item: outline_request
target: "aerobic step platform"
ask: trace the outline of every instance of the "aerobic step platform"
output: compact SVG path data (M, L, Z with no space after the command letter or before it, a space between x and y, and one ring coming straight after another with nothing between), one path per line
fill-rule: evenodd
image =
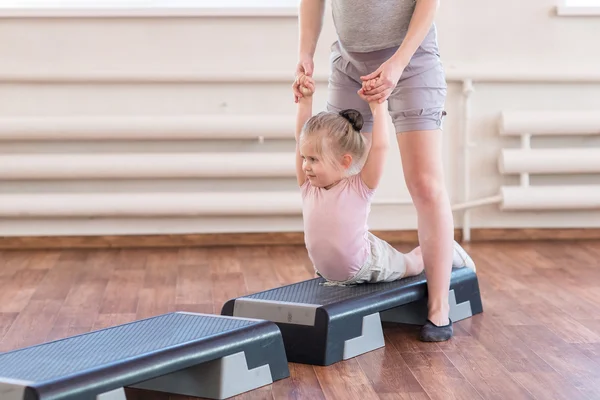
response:
M176 312L0 354L0 400L126 400L124 387L132 387L184 395L217 399L227 398L271 383L290 376L280 331L273 322L213 315Z
M423 324L427 317L427 289L425 275L421 275L387 283L364 284L347 287L321 285L323 278L316 278L230 300L224 304L220 314L263 319L275 322L281 330L289 362L317 365L329 365L342 360L348 359L384 346L384 341L381 321L415 324ZM458 321L483 312L477 277L473 269L465 268L453 269L449 296L451 320Z

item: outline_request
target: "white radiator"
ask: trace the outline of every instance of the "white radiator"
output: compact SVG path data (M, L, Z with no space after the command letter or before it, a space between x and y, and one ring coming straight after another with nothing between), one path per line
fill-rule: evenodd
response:
M134 153L100 154L32 154L0 155L0 179L9 180L85 179L138 179L181 178L260 178L295 177L295 153L208 153L139 154Z
M557 210L600 209L600 184L584 185L572 185L562 184L539 186L530 184L530 174L579 174L600 173L600 147L574 148L570 147L564 148L536 149L531 147L531 136L536 135L572 136L577 135L600 135L600 111L514 111L502 113L500 120L500 133L504 135L521 136L521 147L517 149L502 149L498 162L499 169L502 174L518 174L520 178L520 185L500 187L500 196L496 196L500 205L501 209L514 211L523 210Z
M558 185L554 186L503 186L501 189L502 200L501 207L504 210L558 210L581 209L600 209L600 185Z
M295 115L223 115L141 116L77 116L55 117L8 117L0 118L0 140L39 141L88 140L167 140L216 139L294 139L295 125Z
M61 217L170 217L195 216L241 216L272 215L300 215L302 210L300 192L277 192L229 192L189 193L89 193L64 194L60 193L20 194L0 194L0 217L11 218Z
M579 148L535 149L502 149L499 159L499 169L502 174L519 174L523 173L534 174L563 174L586 173L600 173L600 147L596 148Z
M507 135L520 136L524 134L537 135L600 135L600 110L579 110L577 111L506 111L501 114L500 121L500 135Z

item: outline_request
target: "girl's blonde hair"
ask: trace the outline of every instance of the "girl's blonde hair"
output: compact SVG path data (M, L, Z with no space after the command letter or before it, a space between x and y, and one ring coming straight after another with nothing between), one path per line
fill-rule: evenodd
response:
M338 113L330 112L320 112L309 119L305 124L300 136L300 141L310 141L314 143L316 152L333 165L339 168L339 159L344 155L349 153L352 157L353 162L347 174L351 175L358 172L366 152L366 142L361 132L364 120L360 112L353 109L346 109Z

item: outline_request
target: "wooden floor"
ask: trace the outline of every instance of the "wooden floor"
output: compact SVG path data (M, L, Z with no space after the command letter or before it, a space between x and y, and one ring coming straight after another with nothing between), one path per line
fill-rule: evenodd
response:
M563 242L481 243L466 246L477 263L485 313L455 324L456 336L447 343L427 344L417 341L417 327L385 325L386 347L328 367L318 367L290 364L292 377L237 397L241 399L383 399L509 399L600 399L600 241ZM0 251L0 352L176 310L217 313L227 299L312 277L310 265L302 247L224 247L211 249L24 251ZM128 399L170 399L167 395L129 390ZM171 396L173 400L187 397Z

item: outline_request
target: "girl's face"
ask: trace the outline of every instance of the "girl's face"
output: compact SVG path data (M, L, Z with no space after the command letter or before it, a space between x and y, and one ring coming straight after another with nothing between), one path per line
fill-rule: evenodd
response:
M320 187L327 187L332 185L343 178L345 168L343 163L333 157L324 157L316 151L314 144L310 141L304 140L300 146L300 153L303 159L302 168L307 178L313 186Z

